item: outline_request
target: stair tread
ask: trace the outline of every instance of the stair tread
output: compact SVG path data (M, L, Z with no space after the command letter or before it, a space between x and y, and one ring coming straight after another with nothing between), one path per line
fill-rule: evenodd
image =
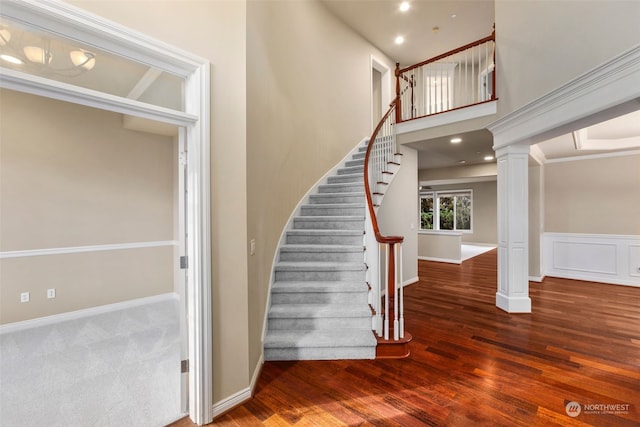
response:
M269 318L349 318L372 317L371 310L368 306L360 304L289 304L272 304L269 310Z
M310 235L333 236L357 236L365 234L362 230L352 230L330 229L293 229L287 231L288 234L297 235Z
M364 245L350 245L328 244L286 244L281 246L280 250L287 252L305 251L308 252L355 252L364 251Z
M320 215L308 215L306 216L296 216L293 220L314 221L320 220L343 221L350 221L359 220L361 221L365 219L365 217L361 215L338 215L334 216Z
M276 293L299 293L312 292L316 293L329 292L356 292L367 291L367 286L365 282L351 281L276 281L272 286L272 291Z
M362 261L357 263L351 262L334 262L312 261L286 261L284 262L278 262L275 267L276 271L306 271L310 269L329 271L358 271L365 270L365 265Z
M366 204L362 203L351 203L347 202L345 203L335 203L313 204L306 204L302 205L302 208L309 209L325 209L348 208L364 208Z
M364 329L348 329L349 333L345 333L345 329L333 329L331 330L298 330L290 331L280 330L270 331L265 338L264 347L267 348L298 347L300 346L309 347L361 347L370 346L374 347L378 344L372 331Z

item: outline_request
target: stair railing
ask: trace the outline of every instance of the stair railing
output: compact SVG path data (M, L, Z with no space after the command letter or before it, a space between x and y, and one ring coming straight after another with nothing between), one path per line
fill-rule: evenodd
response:
M388 185L390 180L390 167L394 164L397 153L395 129L395 123L397 103L398 98L396 98L373 132L368 144L364 164L364 182L367 205L367 225L365 237L367 241L367 263L369 271L369 281L372 296L370 302L374 311L373 329L379 337L388 340L392 331L394 341L404 337L404 328L402 280L402 236L385 236L380 233L377 219L376 210L380 203L383 192L380 188Z
M495 57L495 30L491 35L435 57L401 69L399 63L396 64L396 95L398 102L396 113L396 123L496 100Z

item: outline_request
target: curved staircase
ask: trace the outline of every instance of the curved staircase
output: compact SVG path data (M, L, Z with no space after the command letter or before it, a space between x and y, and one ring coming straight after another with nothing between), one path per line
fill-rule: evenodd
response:
M364 261L365 199L363 177L364 159L367 146L363 145L336 173L328 177L327 183L317 187L315 194L310 195L307 204L302 205L299 215L293 218L292 229L287 231L285 244L280 247L278 261L274 269L274 281L271 291L271 306L268 313L268 322L264 345L264 360L319 360L342 359L374 359L376 355L376 339L372 331L372 311L368 301L369 288L366 282L366 266Z

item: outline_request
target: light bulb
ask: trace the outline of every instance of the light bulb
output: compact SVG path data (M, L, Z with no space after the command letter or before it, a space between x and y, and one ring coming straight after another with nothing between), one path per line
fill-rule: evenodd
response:
M94 68L95 64L95 56L93 53L81 50L71 51L69 55L71 60L76 67L81 67L87 69L85 70L90 70Z

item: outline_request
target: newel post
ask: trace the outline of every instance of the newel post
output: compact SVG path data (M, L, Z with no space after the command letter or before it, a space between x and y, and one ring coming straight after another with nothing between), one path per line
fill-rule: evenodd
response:
M400 64L396 63L395 73L396 81L396 88L395 86L396 93L396 97L394 101L396 103L395 116L395 123L400 123L402 120L402 109L400 91Z
M395 295L396 278L395 277L395 242L388 243L388 260L389 260L387 268L387 284L386 295L387 293L389 311L387 315L390 325L396 326L395 321L396 320ZM396 332L394 329L394 336Z

